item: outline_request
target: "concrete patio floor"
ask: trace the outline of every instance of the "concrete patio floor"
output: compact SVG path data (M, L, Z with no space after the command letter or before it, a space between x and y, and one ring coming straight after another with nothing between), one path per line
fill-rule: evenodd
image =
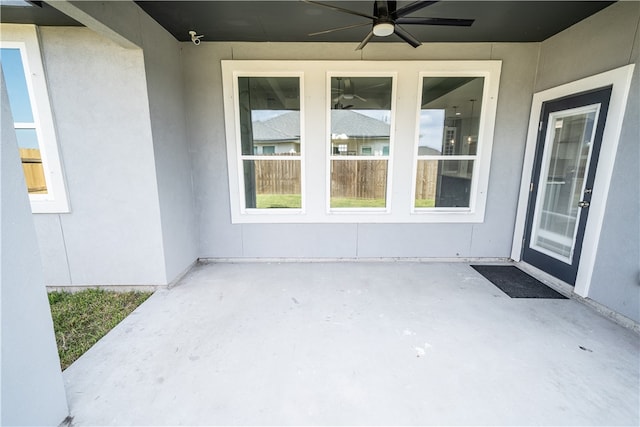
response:
M575 300L511 299L465 263L371 262L338 262L334 263L216 263L198 265L174 288L157 292L63 373L74 425L618 425L640 424L640 337Z

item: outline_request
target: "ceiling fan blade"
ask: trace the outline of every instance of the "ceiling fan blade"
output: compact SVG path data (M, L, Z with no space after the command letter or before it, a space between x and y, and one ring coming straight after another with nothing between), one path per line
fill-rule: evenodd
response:
M439 1L417 1L401 8L392 13L392 17L397 18L402 17L409 14L438 2Z
M308 0L302 0L306 3L323 7L331 9L340 12L347 13L353 15L376 20L376 17L355 11L324 3L316 1Z
M400 27L399 25L395 25L394 29L394 33L397 35L413 47L416 48L422 44L422 43L405 30Z
M356 49L357 50L362 50L371 39L372 38L374 34L372 29L358 46Z
M404 17L406 18L399 18L395 21L397 25L398 24L412 24L431 25L454 26L461 26L466 27L470 26L474 23L474 19L460 19L438 18Z
M331 33L337 31L360 27L370 25L372 25L368 22L364 23L357 24L341 27L335 28L317 32L307 34L310 36L312 36Z

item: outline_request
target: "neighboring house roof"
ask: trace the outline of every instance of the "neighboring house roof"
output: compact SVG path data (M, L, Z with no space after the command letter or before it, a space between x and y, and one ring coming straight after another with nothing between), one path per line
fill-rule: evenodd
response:
M298 140L299 136L294 135L285 132L279 129L270 126L267 122L258 121L253 123L253 137L254 141L281 141Z
M390 137L390 125L384 122L350 110L331 110L332 126L332 133L337 134L344 134L350 137Z
M390 128L389 124L384 122L350 110L331 110L332 128L332 133L337 134L344 134L351 138L362 137L370 138L381 137L389 137L390 133ZM300 114L296 110L264 121L257 121L253 122L253 139L256 141L276 141L297 140L300 136Z
M419 146L418 149L418 155L441 155L442 151L430 147L424 146Z

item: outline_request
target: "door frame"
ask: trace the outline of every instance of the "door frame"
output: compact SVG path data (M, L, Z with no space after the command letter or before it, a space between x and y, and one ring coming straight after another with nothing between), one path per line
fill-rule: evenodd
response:
M542 91L534 94L532 103L518 203L511 256L514 261L521 261L526 217L529 198L529 193L538 136L538 130L541 120L542 104L548 101L612 85L612 91L603 136L586 227L584 233L583 246L573 293L583 297L588 297L603 221L605 214L608 194L612 175L633 72L634 63L619 68Z

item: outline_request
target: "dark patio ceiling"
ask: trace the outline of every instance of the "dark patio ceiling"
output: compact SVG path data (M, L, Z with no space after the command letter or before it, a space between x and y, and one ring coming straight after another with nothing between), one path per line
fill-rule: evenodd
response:
M204 35L202 41L305 42L360 42L369 30L367 26L311 37L307 33L359 23L367 22L366 18L341 13L297 0L279 1L219 1L136 1L138 5L180 41L188 41L190 37L187 31L194 30ZM614 3L610 1L468 1L442 0L409 16L476 19L471 27L424 26L406 25L406 29L423 42L540 42ZM40 6L16 7L1 6L0 11L0 21L8 23L33 23L39 25L80 25L45 3ZM328 3L367 14L372 14L373 1L333 1ZM374 37L373 42L396 42L401 40L394 35L386 38ZM398 1L398 8L411 2Z
M41 1L34 1L30 3L23 1L8 1L0 0L0 22L4 23L27 24L33 24L41 26L80 26L81 24L49 5Z
M366 18L345 14L300 1L291 0L287 1L137 1L138 5L179 40L186 41L190 40L189 29L204 35L202 41L307 42L311 41L342 42L360 42L371 28L363 27L310 37L308 33L359 23L368 22ZM469 28L457 27L406 25L405 28L423 42L539 42L567 28L613 3L598 1L460 1L444 0L416 12L410 16L475 19L475 23ZM373 12L373 1L333 1L327 3L368 14ZM401 41L396 35L384 38L374 37L373 42L385 41L394 42ZM398 1L398 8L412 2Z

